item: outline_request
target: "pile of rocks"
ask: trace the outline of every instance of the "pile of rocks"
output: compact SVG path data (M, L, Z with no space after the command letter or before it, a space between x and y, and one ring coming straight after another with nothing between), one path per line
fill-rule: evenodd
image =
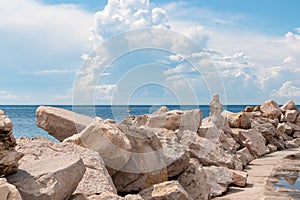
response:
M153 113L140 116L128 116L119 124L112 120L104 120L98 117L94 119L65 110L51 107L40 106L37 110L37 124L61 142L55 143L43 138L22 138L18 140L17 151L25 155L19 162L19 169L15 174L5 173L9 186L24 199L87 200L110 199L122 200L149 199L201 199L205 200L222 195L230 185L244 188L247 184L247 174L242 171L246 165L254 159L266 154L279 150L300 146L300 121L299 112L295 104L291 100L280 108L276 102L268 101L257 107L248 107L240 113L234 113L227 111L223 111L218 95L214 95L213 99L210 105L210 116L202 120L202 114L199 109L186 111L174 110L170 111L165 106ZM4 199L11 199L7 194Z
M12 132L13 126L11 121L7 115L5 115L4 111L0 110L0 199L21 199L21 197L17 189L12 185L8 183L4 176L6 176L14 173L17 172L18 168L18 161L22 158L23 154L19 152L17 152L14 148L16 145L16 141L14 137Z

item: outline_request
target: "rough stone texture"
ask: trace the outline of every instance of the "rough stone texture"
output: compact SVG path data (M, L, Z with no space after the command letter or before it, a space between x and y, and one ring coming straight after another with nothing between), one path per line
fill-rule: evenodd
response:
M21 196L19 192L14 185L8 183L6 179L4 178L0 178L0 199L3 200L22 200Z
M297 110L288 110L285 112L284 121L287 122L295 122L299 113Z
M12 131L13 127L12 122L8 116L4 115L4 113L2 110L3 116L1 113L0 116L0 132L8 132Z
M184 131L183 136L181 142L182 145L189 147L191 155L191 157L197 158L201 164L206 165L226 166L227 167L233 169L242 169L242 165L241 161L237 159L236 155L232 155L231 153L227 152L218 144L217 140L203 138L198 136L197 133L196 133L189 131Z
M66 142L73 143L86 148L96 151L100 154L103 159L106 166L112 169L120 170L128 161L130 157L131 144L129 140L123 132L122 132L117 124L112 124L99 118L95 118L83 131L68 138L64 140L64 144Z
M197 131L200 125L201 127L202 117L202 112L198 109L194 109L196 110L191 110L185 111L175 110L169 111L165 113L163 112L159 112L160 114L145 115L139 116L130 116L126 117L122 123L123 124L135 126L147 126L155 128L163 128L175 131L176 130L178 129L183 130L189 130L197 132Z
M240 187L245 187L247 184L247 180L248 174L246 172L234 170L231 170L232 174L232 184Z
M154 185L151 187L144 190L139 193L145 200L188 200L192 200L192 199L189 195L182 187L178 182L179 181L167 181L169 182L165 182L158 184Z
M254 121L252 121L252 128L256 130L262 134L269 143L275 145L279 150L283 150L284 148L284 141L280 136L280 134L275 127L277 127L278 123L277 122L273 124L270 123L266 121L262 118L261 118Z
M237 152L237 157L240 161L241 160L242 163L244 167L253 160L254 160L253 156L252 156L247 147L245 147L243 148L238 151Z
M98 153L92 150L86 149L74 144L66 143L56 143L43 138L35 138L31 139L27 138L22 138L17 141L18 143L17 150L25 154L25 156L20 160L20 164L25 164L30 163L33 161L42 159L54 155L62 155L69 154L73 153L81 157L83 161L86 168L86 171L76 190L76 193L83 193L89 195L99 194L105 191L109 191L114 193L118 193L109 174L108 173L103 160Z
M222 104L220 103L219 96L218 94L214 94L211 102L210 103L210 113L208 118L208 122L214 125L220 130L224 128L226 120L224 116L222 114Z
M222 114L224 117L225 115L227 119L230 127L233 128L238 128L249 129L251 126L251 121L250 119L244 112L234 113L228 111L224 111Z
M260 111L260 106L258 105L254 107L253 112L257 112L258 110L260 113L261 109Z
M187 192L194 200L206 200L210 199L210 186L205 182L207 182L207 178L205 173L198 161L198 160L194 159L190 159L189 165L185 172L180 175L178 179L179 182L182 186Z
M300 145L300 138L295 138L297 139L293 139L292 141L286 141L285 144L286 148L298 148Z
M37 108L36 113L37 120L36 122L38 127L42 128L43 129L60 141L62 141L67 138L82 131L87 125L91 122L92 118L82 115L75 113L71 111L59 108L52 107L46 106L41 106Z
M161 106L158 110L151 114L154 115L159 115L164 114L170 111L166 106Z
M277 146L276 146L272 144L268 144L267 146L271 153L278 151L277 150Z
M294 133L293 136L295 138L300 138L300 132L298 131Z
M126 135L130 141L132 147L129 161L126 164L121 170L115 173L112 177L118 192L136 192L149 187L154 184L166 181L168 177L166 165L164 161L163 149L161 143L155 134L152 128L146 127L140 127L128 126L124 124L120 126L122 130Z
M290 100L287 102L280 108L283 113L284 113L288 110L294 110L299 111L295 103L291 100Z
M210 185L211 189L211 196L214 197L219 196L225 192L230 184L232 183L232 172L228 169L224 167L220 167L213 166L209 167L203 167L207 177L207 184Z
M21 164L17 173L7 177L8 182L16 186L24 200L61 200L68 199L73 193L76 189L85 172L85 167L83 161L78 157L74 155L70 154L59 156L53 156L46 158L30 162L31 163Z
M278 105L275 101L271 100L267 100L269 101L265 101L260 107L261 112L262 111L264 117L271 118L280 118L281 114L281 111Z
M239 133L241 144L248 148L249 151L254 158L256 158L265 154L266 154L267 149L266 146L266 140L261 133L255 130L255 129L252 129L248 130L240 130L240 135Z
M179 143L176 137L176 135L173 131L165 129L153 128L153 130L156 135L162 144L163 150L164 161L167 166L168 176L169 177L174 177L178 175L184 171L187 168L189 164L190 156L189 149Z
M281 123L277 126L277 130L282 134L290 135L294 132L293 131L292 127L289 126L285 123Z
M16 172L18 168L18 161L22 158L23 154L18 152L13 149L16 145L16 141L13 135L12 130L13 126L11 121L8 116L4 115L4 113L1 109L0 118L0 177L3 175L8 175Z
M87 200L125 200L125 198L119 196L113 193L109 192L104 192L99 195L97 195L89 196Z
M285 123L292 128L293 132L298 131L300 131L300 126L296 124L289 122Z

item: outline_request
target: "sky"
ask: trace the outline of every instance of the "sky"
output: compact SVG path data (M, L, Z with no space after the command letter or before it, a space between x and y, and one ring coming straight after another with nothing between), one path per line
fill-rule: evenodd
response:
M223 104L260 104L266 100L273 99L281 105L291 98L300 105L300 13L299 15L300 0L243 0L193 0L189 1L155 0L23 0L0 1L0 105L13 104L151 104L159 105L166 104L209 104L212 94L219 93Z

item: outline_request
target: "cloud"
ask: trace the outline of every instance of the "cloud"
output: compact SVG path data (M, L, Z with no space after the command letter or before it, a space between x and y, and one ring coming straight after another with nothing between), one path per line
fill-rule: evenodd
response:
M0 90L0 99L5 100L17 99L18 98L17 95L14 94L10 92L4 90Z
M104 9L105 10L100 11L95 14L95 24L92 30L93 35L91 39L97 44L105 39L110 38L110 37L123 32L134 29L150 27L169 28L167 21L166 11L161 8L157 7L151 8L149 0L108 0L108 2Z
M40 75L38 76L47 75L59 75L74 74L79 70L77 69L69 69L71 70L65 69L50 69L52 70L47 70L37 71L32 74L35 75Z
M281 87L280 87L278 91L273 91L273 92L272 96L283 97L293 98L294 97L300 97L300 87L295 86L293 82L291 81L285 81L287 82L283 83Z
M80 65L80 54L88 50L88 38L90 35L89 28L92 24L93 20L93 14L71 4L65 5L61 4L57 5L46 5L37 0L11 0L9 1L0 1L0 52L3 57L0 62L0 65L11 66L22 68L26 68L27 70L34 69L48 68L52 66L59 66L63 65L76 67Z

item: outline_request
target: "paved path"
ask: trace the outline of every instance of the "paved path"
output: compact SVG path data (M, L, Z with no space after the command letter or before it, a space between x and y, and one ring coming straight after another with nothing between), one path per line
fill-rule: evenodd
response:
M295 165L300 175L300 158L292 160L290 159L285 159L286 156L292 155L300 153L300 148L295 148L297 149L292 149L281 151L266 155L253 161L247 166L245 170L249 175L247 180L247 184L248 184L246 188L230 187L227 193L221 197L215 198L213 200L285 200L300 199L296 197L289 197L286 193L280 192L272 187L269 177L275 173L276 169L282 168L282 167L295 169Z

